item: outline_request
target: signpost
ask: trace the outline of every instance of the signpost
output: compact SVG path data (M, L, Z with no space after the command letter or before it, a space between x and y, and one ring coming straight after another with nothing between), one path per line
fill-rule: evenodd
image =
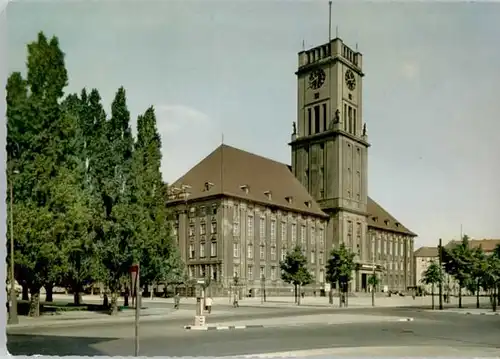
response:
M132 296L135 297L135 357L139 356L139 321L141 304L140 295L140 268L139 264L133 264L130 268L131 280Z
M197 327L201 327L205 326L205 316L203 315L204 311L205 302L204 299L205 295L203 287L205 283L205 279L198 279L197 282L201 289L198 296L197 297L195 321L194 325Z

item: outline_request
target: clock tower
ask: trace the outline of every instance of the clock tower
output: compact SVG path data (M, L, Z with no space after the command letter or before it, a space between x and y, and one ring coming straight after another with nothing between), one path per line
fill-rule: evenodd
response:
M356 261L363 262L371 260L365 256L369 247L366 242L367 232L367 150L369 146L366 130L362 114L362 54L346 46L341 39L335 38L329 42L298 54L298 69L296 73L298 81L298 100L297 121L290 145L292 154L292 169L294 174L330 217L327 233L327 251L342 242L357 254Z

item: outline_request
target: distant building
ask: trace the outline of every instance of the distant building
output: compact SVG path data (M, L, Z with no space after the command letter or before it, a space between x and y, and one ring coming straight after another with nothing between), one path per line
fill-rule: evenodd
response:
M423 286L430 293L430 286L426 286L422 284L423 275L432 261L439 262L439 255L437 246L435 247L421 247L414 252L414 280L413 282L415 286ZM495 249L497 245L500 245L500 239L469 239L469 248L482 248L486 255L491 255ZM454 293L456 292L458 287L454 280L446 275L445 274L444 286L450 286L450 290ZM443 246L447 249L450 249L461 242L456 240L451 240Z
M359 266L350 285L350 291L367 291L369 277L374 269L381 280L379 289L404 290L412 284L412 255L416 235L368 196L368 136L362 113L362 54L345 45L338 37L329 42L298 54L297 85L298 110L291 137L291 166L231 147L222 145L194 167L172 185L168 205L177 209L179 244L191 277L210 276L224 287L229 286L235 272L250 290L261 286L258 279L264 275L266 284L277 288L285 286L280 281L279 261L295 243L303 246L316 282L303 290L327 289L324 268L329 251L343 243L356 255L355 259Z
M421 286L425 288L427 292L430 292L430 286L427 286L422 283L423 276L432 261L438 261L439 259L438 251L437 247L421 247L414 252L414 271L413 269L414 277L414 286Z

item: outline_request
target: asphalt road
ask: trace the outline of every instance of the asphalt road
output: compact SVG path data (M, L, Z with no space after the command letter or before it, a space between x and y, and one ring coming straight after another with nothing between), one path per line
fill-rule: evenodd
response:
M352 310L360 314L377 314L384 313L401 316L412 316L416 320L412 322L392 322L361 324L311 325L277 328L263 328L222 331L186 331L173 324L168 326L157 322L142 324L141 330L140 354L146 356L213 356L242 355L327 348L351 348L397 346L402 348L412 346L445 346L460 349L469 349L469 355L479 356L483 353L489 356L500 356L500 316L469 316L451 313L432 313L407 309L394 309L382 308L371 310ZM133 325L113 324L95 327L62 328L54 329L47 328L23 334L8 333L8 348L10 353L16 355L116 355L123 356L134 355ZM471 354L470 348L478 350Z

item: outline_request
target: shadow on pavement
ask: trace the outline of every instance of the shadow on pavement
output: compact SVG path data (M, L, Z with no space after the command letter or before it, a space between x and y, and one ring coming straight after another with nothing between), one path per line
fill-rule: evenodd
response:
M64 336L33 335L23 334L7 334L7 348L10 354L15 355L28 355L67 356L81 355L82 356L101 356L107 354L92 347L95 344L112 340L111 338L68 337Z

